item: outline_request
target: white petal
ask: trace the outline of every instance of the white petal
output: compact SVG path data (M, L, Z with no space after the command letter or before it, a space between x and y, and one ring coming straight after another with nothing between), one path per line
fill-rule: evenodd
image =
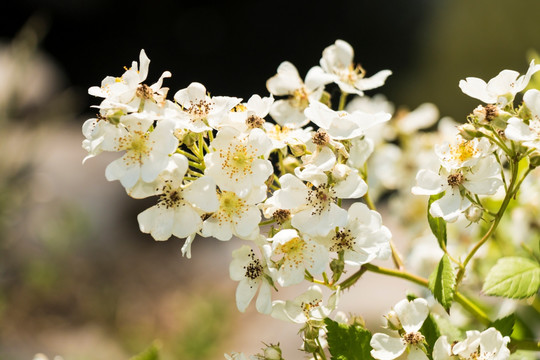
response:
M408 299L404 299L394 306L394 309L396 312L404 329L407 333L411 332L415 332L419 330L427 317L429 313L428 304L426 300L422 298L418 298L411 301L406 300Z
M540 120L540 91L536 89L532 89L530 90L529 90L524 94L523 99L526 105L531 111L532 115L538 120Z
M259 294L256 301L256 307L257 311L263 314L270 314L272 310L272 306L271 295L272 290L270 285L267 281L263 279L260 288Z
M538 137L522 120L516 117L513 117L508 120L508 124L505 130L505 135L508 139L516 141L529 141L536 140Z
M199 231L202 225L202 221L200 216L190 205L186 204L174 211L174 223L172 231L172 234L180 238L184 238Z
M383 70L378 72L372 76L368 78L364 78L360 79L355 83L355 87L360 90L370 90L384 85L386 80L392 73L390 70Z
M416 195L433 195L438 194L444 191L448 186L447 181L438 174L430 170L420 169L416 176L417 186L414 186L411 190L412 193Z
M370 354L375 358L381 360L391 360L395 359L401 355L406 349L406 345L402 341L400 337L392 337L386 334L380 333L375 333L371 339L370 344L373 349Z
M216 211L219 207L219 200L217 196L216 189L216 185L213 179L209 176L203 176L192 183L183 191L183 195L186 200L206 212L212 212Z
M280 64L277 70L277 74L268 80L266 84L267 88L271 94L279 96L292 94L295 90L301 88L303 84L301 79L296 68L291 62L285 61Z
M409 354L408 352L407 360L428 360L428 358L426 354L422 350L415 346L412 346L410 349Z
M169 239L172 234L172 230L174 218L174 214L173 211L168 211L156 205L144 211L137 216L141 232L146 233L150 233L155 240L162 241Z
M442 336L437 339L437 340L434 345L433 352L432 357L433 355L433 360L451 360L451 347L446 336Z
M433 202L430 208L430 214L435 217L441 217L448 222L452 222L456 221L460 214L470 206L470 200L461 197L459 190L455 190L449 189L442 198Z
M469 77L465 79L467 80L462 80L459 82L459 86L464 93L469 96L480 100L486 103L494 103L497 101L497 97L492 95L488 94L487 89L487 83L481 79L473 77Z
M245 278L239 282L236 292L236 300L237 306L240 312L244 312L256 293L260 282L260 278L258 281L253 281Z

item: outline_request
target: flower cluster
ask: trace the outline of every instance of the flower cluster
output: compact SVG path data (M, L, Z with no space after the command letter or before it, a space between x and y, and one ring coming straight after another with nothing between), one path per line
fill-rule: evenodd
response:
M156 197L157 204L137 215L140 229L157 240L166 240L173 236L186 239L182 252L190 258L192 243L196 236L213 237L223 241L236 237L250 242L234 252L230 270L231 278L238 281L237 304L240 311L244 311L260 287L256 308L261 312L296 322L306 322L312 318L321 319L329 313L322 305L322 292L315 287L309 289L302 300L293 301L271 300L274 286L288 286L301 283L306 275L319 276L327 271L331 260L357 266L390 256L390 231L383 225L380 214L359 202L345 207L342 201L358 199L366 195L367 187L361 168L363 153L354 149L363 139L367 130L390 119L389 113L334 110L320 99L329 99L324 87L333 81L344 91L357 94L382 85L391 72L386 70L367 78L363 69L353 63L353 52L349 43L340 40L323 51L320 66L313 67L303 81L292 63L283 62L267 83L269 97L254 95L246 102L234 97L210 96L202 84L194 83L174 94L174 101L167 99L168 89L162 86L164 78L172 75L166 71L154 85L145 84L149 63L145 52L141 51L139 63L135 62L119 77L105 77L100 87L91 87L88 93L104 99L97 107L99 115L83 124L84 147L89 153L85 160L105 151L122 152L121 156L106 167L107 180L119 180L129 195L135 198ZM268 231L263 231L262 224L273 224ZM332 283L336 284L340 275L336 271ZM311 123L318 128L305 127Z
M120 77L106 77L100 86L90 87L89 94L102 98L97 116L83 123L83 147L89 152L84 161L103 152L117 152L120 156L105 168L107 180L119 180L131 198L155 198L155 204L138 215L139 230L162 242L173 236L185 239L181 253L190 259L192 242L198 237L212 237L222 241L238 238L246 242L233 252L229 270L231 279L238 282L235 305L243 313L255 298L255 308L261 313L301 326L303 351L323 360L329 351L334 358L417 359L488 359L501 360L510 357L510 336L517 318L508 316L495 321L460 292L468 264L495 233L510 202L517 198L520 187L536 188L525 179L540 163L540 90L526 90L521 104L513 104L540 67L532 61L525 76L506 69L488 83L473 77L459 82L464 93L485 102L471 113L465 125L440 117L434 104L423 104L411 112L395 109L382 95L367 97L363 92L382 86L391 72L385 69L369 77L361 65L354 63L354 49L342 39L323 50L319 65L311 68L303 80L293 63L282 62L267 83L268 96L253 95L247 100L226 96L210 96L203 84L193 83L175 93L171 101L162 81L172 75L167 71L152 85L145 84L150 61L144 52ZM426 299L413 297L400 301L386 317L387 332L370 335L360 318L334 312L344 291L354 285L366 271L402 278L429 289ZM523 243L530 256L500 252L501 260L486 274L467 278L472 287L482 285L484 294L519 299L535 296L540 286L540 265L533 250ZM399 254L374 202L385 195L390 210L399 207L399 217L418 246L410 264ZM452 313L465 310L486 326L482 332L468 329L479 324L471 321L456 325L448 315L454 302L462 306ZM299 285L306 281L310 286L293 299L275 299L278 288ZM271 345L249 359L283 359L279 345ZM459 224L461 219L478 224L455 234L447 223ZM396 269L388 269L371 262L391 258ZM537 343L518 343L513 348L540 349ZM429 279L410 273L411 267L423 274L427 262ZM530 199L518 201L525 203L540 213L540 205ZM427 223L425 225L425 199L414 195L429 195ZM248 359L243 353L232 353L226 359ZM352 339L363 344L342 345L344 339ZM330 95L337 90L340 94L338 102ZM422 226L416 221L421 207ZM438 313L428 300L444 310ZM364 353L351 356L352 348ZM353 273L343 280L343 275L353 268ZM456 257L456 249L467 253ZM416 173L416 185L409 181Z

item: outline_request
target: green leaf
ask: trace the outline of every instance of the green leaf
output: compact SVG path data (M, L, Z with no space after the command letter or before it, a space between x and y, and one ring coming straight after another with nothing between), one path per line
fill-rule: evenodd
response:
M520 257L506 257L498 260L498 261L489 272L484 283L482 291L487 295L500 296L515 299L520 299L529 297L537 293L540 286L540 265L536 262L526 258Z
M440 199L444 194L444 192L436 195L431 195L428 202L428 210L427 214L428 218L428 222L431 230L437 239L439 245L442 249L446 248L447 241L446 222L443 218L437 217L437 218L432 216L429 211L432 203L436 200Z
M448 313L452 303L454 296L455 275L450 261L448 256L444 254L437 267L430 276L429 279L428 286L435 298L444 308Z
M160 347L158 343L154 342L153 344L142 352L130 358L130 360L159 360L159 351Z
M429 314L419 331L425 338L427 344L426 349L427 347L427 353L430 354L433 352L433 348L436 341L441 335L439 328L435 319L433 315Z
M349 325L338 323L326 317L325 322L327 329L327 336L329 351L333 360L366 360L373 359L370 353L371 349L370 342L372 336L370 332L358 325Z
M491 323L491 326L495 328L504 336L510 336L512 333L516 322L516 318L514 314L511 314L507 316L496 320Z

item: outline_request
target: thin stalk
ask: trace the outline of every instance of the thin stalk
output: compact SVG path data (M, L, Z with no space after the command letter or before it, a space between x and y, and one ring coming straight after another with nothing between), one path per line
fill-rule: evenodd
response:
M320 356L322 360L326 360L327 359L325 353L324 354L324 349L321 344L318 336L315 340L319 348L319 356Z
M184 151L180 149L177 149L176 152L177 153L181 154L194 161L199 161L199 158L196 156L188 152Z
M346 99L348 95L348 93L344 92L342 92L340 98L338 109L338 111L344 110L346 102Z
M276 222L277 221L273 218L271 219L259 222L259 226L262 226L271 224Z
M510 201L513 196L515 191L517 191L516 187L516 183L518 172L518 168L517 161L510 161L511 173L511 178L508 190L498 211L495 218L492 223L490 227L478 243L475 244L475 245L468 254L464 261L457 274L456 279L455 289L457 289L464 276L466 268L468 264L472 259L476 253L487 241L491 236L496 229Z
M203 171L205 170L205 166L200 164L200 163L192 161L189 161L189 166L197 169Z

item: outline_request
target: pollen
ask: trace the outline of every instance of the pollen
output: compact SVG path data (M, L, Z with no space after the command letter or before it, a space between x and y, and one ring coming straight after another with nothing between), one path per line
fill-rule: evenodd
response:
M154 92L151 87L145 84L140 84L137 88L136 92L136 96L142 99L144 99L148 100L153 99Z
M263 273L263 267L260 262L260 261L255 255L253 250L251 250L249 255L247 256L252 259L251 260L247 265L243 267L245 270L245 277L254 280L260 277Z
M252 168L252 164L256 157L256 149L253 149L251 145L237 144L230 144L228 148L219 150L219 156L222 160L221 168L229 179L233 179L236 181L249 175L253 174Z
M355 243L355 239L352 235L350 229L345 229L343 230L337 231L332 240L333 243L330 248L330 251L337 252L344 250L353 250Z
M479 151L474 145L471 141L463 141L456 145L450 145L450 159L462 163L472 158L477 155Z
M300 306L304 314L308 319L309 317L309 313L314 309L320 306L322 302L322 299L315 299L309 302L301 302Z
M246 120L246 125L247 125L249 129L260 128L262 127L265 122L266 121L262 118L256 115L250 115Z
M164 207L167 209L178 208L186 204L183 197L182 189L176 189L172 188L171 180L166 180L161 190L162 192L158 203L158 207Z
M125 136L116 139L116 151L126 150L126 153L123 158L126 166L130 166L136 164L142 164L143 160L149 156L153 148L154 141L150 141L149 137L149 133L138 130L134 130Z
M303 110L307 108L309 105L309 100L308 93L305 87L303 86L300 88L295 90L292 95L292 106L299 109L299 110Z
M301 237L295 237L283 244L277 246L274 252L277 255L283 255L282 262L283 260L283 266L287 266L291 268L296 268L300 266L304 263L306 254L309 256L309 252L314 251Z
M402 340L404 344L413 345L417 345L423 342L424 342L425 338L420 332L410 332L408 333L407 333L402 336Z
M330 204L336 201L335 192L331 186L327 184L322 184L319 186L313 186L313 188L308 190L307 203L313 207L312 215L320 215L329 208Z
M231 223L236 224L238 218L243 216L247 212L248 208L247 203L236 195L234 192L224 191L218 194L220 203L219 210L212 215L212 217L216 218L221 226L224 223Z
M192 121L201 120L205 119L213 108L213 104L204 100L200 100L197 102L190 101L190 106L184 109L190 116Z
M465 179L464 175L462 173L458 172L459 173L451 174L449 175L447 179L448 185L452 187L460 186L463 183Z

